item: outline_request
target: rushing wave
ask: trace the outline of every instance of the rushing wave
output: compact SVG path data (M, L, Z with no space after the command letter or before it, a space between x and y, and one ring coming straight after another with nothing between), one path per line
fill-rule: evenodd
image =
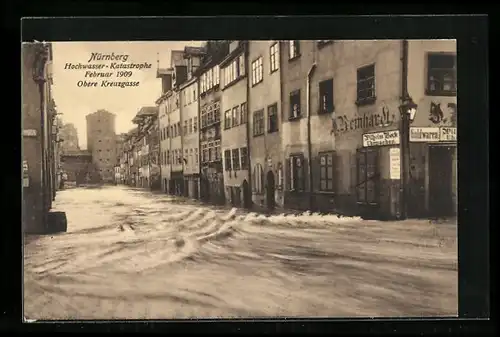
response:
M425 221L381 222L305 212L301 214L264 215L236 209L213 208L196 202L124 187L106 187L99 189L73 189L59 192L55 209L66 211L68 219L68 232L52 236L28 237L25 243L24 284L24 308L26 317L32 319L155 319L198 317L316 316L403 316L457 315L457 260L455 224L435 224Z

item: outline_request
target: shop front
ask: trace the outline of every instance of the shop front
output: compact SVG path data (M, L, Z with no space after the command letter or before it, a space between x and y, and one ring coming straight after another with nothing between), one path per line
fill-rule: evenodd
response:
M334 119L335 149L331 165L325 160L325 166L331 166L335 176L331 185L335 186L333 196L334 211L341 214L381 220L399 218L401 212L400 208L401 186L401 153L400 146L401 142L399 101L395 100L378 105L359 108L350 115L345 116L337 115Z
M411 198L409 201L413 206L409 211L409 216L414 217L447 217L456 215L457 209L457 166L456 127L445 126L435 127L415 127L411 126L409 135L410 141L410 194Z

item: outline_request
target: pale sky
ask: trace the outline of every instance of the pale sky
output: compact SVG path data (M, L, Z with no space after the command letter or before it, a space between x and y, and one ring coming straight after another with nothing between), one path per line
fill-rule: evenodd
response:
M100 109L108 110L116 115L116 133L128 132L134 125L131 120L142 106L154 106L161 92L161 82L156 77L157 61L159 52L160 67L165 68L170 66L170 50L181 50L186 46L200 46L203 42L195 41L187 41L169 42L53 42L53 96L59 112L64 123L73 123L78 130L79 144L82 149L86 149L86 121L85 116ZM86 70L64 69L67 63L78 64L76 63L87 64L92 53L99 53L108 54L113 52L117 54L128 54L129 58L126 63L142 63L147 62L152 64L152 68L139 70L133 69L133 74L129 79L117 78L115 74L105 80L114 81L140 81L139 87L78 87L77 82L81 80L92 82L96 81L100 84L102 79L85 77ZM101 72L115 72L118 70L105 69L94 71ZM96 61L97 64L109 64L114 61ZM130 69L121 69L126 72Z

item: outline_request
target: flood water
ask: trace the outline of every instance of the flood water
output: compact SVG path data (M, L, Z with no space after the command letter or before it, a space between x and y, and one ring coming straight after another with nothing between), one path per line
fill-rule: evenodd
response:
M434 223L427 220L392 222L369 221L353 218L311 214L266 216L234 209L217 208L147 191L118 186L95 189L71 189L58 192L53 210L65 211L68 219L68 232L51 236L25 237L24 260L24 315L29 319L144 319L294 316L320 317L385 316L457 316L458 277L456 223Z

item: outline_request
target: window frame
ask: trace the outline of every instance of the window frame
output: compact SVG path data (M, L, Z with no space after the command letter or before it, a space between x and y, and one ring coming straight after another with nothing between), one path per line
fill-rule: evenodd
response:
M246 146L245 147L241 147L239 150L240 158L240 170L248 170L248 150Z
M224 116L224 129L227 130L231 128L232 126L232 109L229 109L225 111Z
M270 74L271 74L279 70L280 66L279 53L280 52L279 47L279 42L274 42L270 47Z
M253 87L263 82L263 58L262 56L258 56L253 62L252 60L252 76L251 80L252 86Z
M240 155L239 148L237 148L231 150L232 169L234 171L239 171L240 169Z
M276 102L267 107L267 133L274 133L279 131L278 107L278 103ZM273 125L272 120L272 116L274 120L274 128L272 128ZM273 115L270 111L274 111Z
M427 52L426 55L426 81L425 94L428 96L457 96L457 58L456 53L446 52ZM454 89L446 90L442 88L431 90L431 72L449 72L452 76L452 82ZM453 68L431 68L430 66L432 57L451 57L453 60ZM445 80L443 80L444 76L443 76L437 80L441 85L443 88Z
M265 122L264 109L262 109L254 111L253 116L253 137L256 137L264 135L265 131Z
M232 169L232 151L229 149L225 149L224 152L224 170L227 171L231 171ZM228 154L229 152L229 156Z
M290 173L288 177L289 184L289 188L290 192L305 192L305 168L304 163L305 159L304 154L300 153L290 154L289 159L289 164L290 166L289 171ZM297 166L297 159L301 160L300 161L300 166ZM296 174L300 171L300 176L296 178Z
M302 117L301 104L301 91L302 90L298 89L290 92L289 97L289 120L294 120L299 119ZM294 114L294 107L295 103L293 101L295 96L298 100L298 107L297 112L298 113Z
M329 114L335 112L334 97L334 79L330 78L319 82L319 105L318 114ZM329 103L327 97L326 107L324 107L324 98L329 96L324 94L330 94L330 98Z
M356 85L357 83L356 92L356 105L360 106L364 105L373 104L376 100L376 63L371 63L357 68L357 74ZM368 69L372 69L371 76L361 77L363 71L367 71ZM371 88L360 88L360 84L369 83L371 82ZM371 90L371 96L366 96L360 94L366 92Z
M336 158L335 151L326 151L318 153L319 163L319 191L332 193L336 191L335 184L335 160ZM330 159L332 163L328 164L328 159ZM323 182L325 182L326 187L323 188ZM329 170L327 169L331 169L331 175L329 175ZM328 186L330 181L331 187ZM323 176L323 168L325 173ZM324 163L322 162L324 158Z
M300 49L300 40L289 40L288 45L288 51L289 61L291 61L297 59L301 56Z

